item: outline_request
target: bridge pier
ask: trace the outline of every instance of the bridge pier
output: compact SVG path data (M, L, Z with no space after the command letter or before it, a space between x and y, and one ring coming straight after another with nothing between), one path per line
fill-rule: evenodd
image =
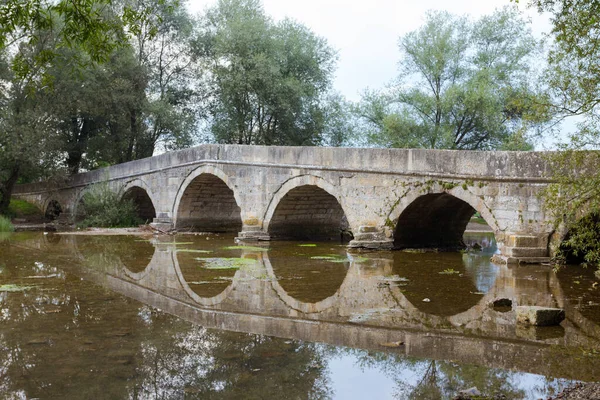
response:
M154 218L152 223L149 223L151 227L160 231L166 232L170 231L174 229L174 225L173 220L169 215L169 213L163 213L157 213L157 217Z
M551 259L548 245L549 243L549 233L535 234L527 233L523 234L517 233L506 233L502 234L496 234L499 249L501 253L493 257L494 261L508 264L531 263L538 263L549 262Z
M383 250L388 249L392 249L394 244L392 234L389 229L372 226L360 226L358 232L354 234L354 239L349 242L348 247L353 248L381 249Z

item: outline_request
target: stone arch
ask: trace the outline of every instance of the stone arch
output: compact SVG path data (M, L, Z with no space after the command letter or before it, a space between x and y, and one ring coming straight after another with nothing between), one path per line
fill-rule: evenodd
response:
M55 220L59 217L61 213L65 211L65 210L59 201L54 198L49 198L46 202L43 207L44 217L48 220Z
M424 190L418 187L410 188L401 200L391 212L388 219L393 222L394 232L394 248L445 248L450 249L462 247L462 236L470 219L475 212L479 212L485 221L493 231L497 239L500 232L496 219L482 198L459 186L448 189L442 184L436 183Z
M195 169L188 175L179 188L173 207L172 212L175 228L183 228L198 229L215 232L237 232L241 230L242 224L240 202L239 196L230 181L228 176L221 170L211 165L205 165Z
M321 177L310 175L303 175L289 179L279 188L272 198L263 219L263 230L269 233L272 238L291 238L316 240L331 239L340 239L343 232L352 232L352 225L343 200L334 186Z
M150 222L156 217L156 198L148 185L140 178L127 182L120 190L121 198L129 198L133 201L137 208L138 217L143 221Z

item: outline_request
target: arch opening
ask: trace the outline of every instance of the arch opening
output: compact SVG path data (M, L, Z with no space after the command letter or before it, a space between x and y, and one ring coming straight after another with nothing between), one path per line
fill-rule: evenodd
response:
M156 213L155 208L150 197L146 191L142 188L138 186L134 186L126 191L123 195L123 199L132 201L136 208L137 217L141 220L147 223L152 221L156 217Z
M468 225L472 225L472 229L483 233L488 232L493 235L492 231L482 218L471 219L477 212L470 204L448 193L423 194L410 204L402 213L397 222L394 238L394 248L399 249L412 248L450 250L458 250L466 247L463 237ZM476 244L481 248L481 244Z
M352 239L352 234L349 229L349 225L342 207L336 198L323 189L315 185L302 185L291 190L282 198L277 206L269 223L268 232L272 239L310 240L323 241L346 241Z
M51 200L46 208L45 214L45 218L48 220L53 221L57 219L63 211L61 206L59 202L56 200Z
M204 173L193 179L185 189L178 206L176 222L176 228L196 231L217 232L238 232L242 229L241 210L237 203L233 192L224 181L212 174Z

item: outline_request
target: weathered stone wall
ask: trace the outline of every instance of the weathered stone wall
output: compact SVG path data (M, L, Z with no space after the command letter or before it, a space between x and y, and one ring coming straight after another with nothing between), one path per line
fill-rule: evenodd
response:
M204 145L190 149L168 153L77 175L58 187L40 183L16 187L15 195L33 201L45 210L51 199L57 200L67 214L73 214L80 198L90 184L108 180L113 189L123 192L133 187L140 187L148 193L156 211L155 222L170 226L194 225L198 229L213 230L215 220L222 221L222 227L241 226L240 239L268 239L273 229L281 236L300 230L313 229L316 218L297 217L296 223L283 223L277 209L288 193L302 186L311 186L313 191L320 188L336 199L344 213L355 239L349 245L356 247L391 248L395 237L409 238L414 234L421 237L456 237L464 224L465 216L473 210L478 211L494 231L502 254L509 260L538 261L548 256L548 239L552 229L543 212L539 192L548 182L548 168L539 152L489 152L434 150L240 146L232 145ZM431 224L403 224L403 214L420 196L447 194L448 205L432 211ZM194 181L202 174L213 176L211 185L220 180L224 185L219 193L213 193L219 201L210 203L211 189L206 188L208 182ZM331 218L337 220L338 215L333 206L327 205ZM233 200L239 208L241 222L233 210ZM428 231L426 235L415 233L415 229ZM205 188L193 189L193 181ZM225 194L225 186L232 192Z

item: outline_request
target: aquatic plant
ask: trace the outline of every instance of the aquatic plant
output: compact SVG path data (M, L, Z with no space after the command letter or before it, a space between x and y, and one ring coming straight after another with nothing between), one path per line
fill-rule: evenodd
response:
M250 267L256 265L256 260L245 258L194 258L198 261L200 261L203 263L202 267L206 269L216 270L235 269L239 269L243 267Z
M255 246L235 245L237 246L228 246L223 248L226 250L238 250L257 251L268 251L268 248Z

